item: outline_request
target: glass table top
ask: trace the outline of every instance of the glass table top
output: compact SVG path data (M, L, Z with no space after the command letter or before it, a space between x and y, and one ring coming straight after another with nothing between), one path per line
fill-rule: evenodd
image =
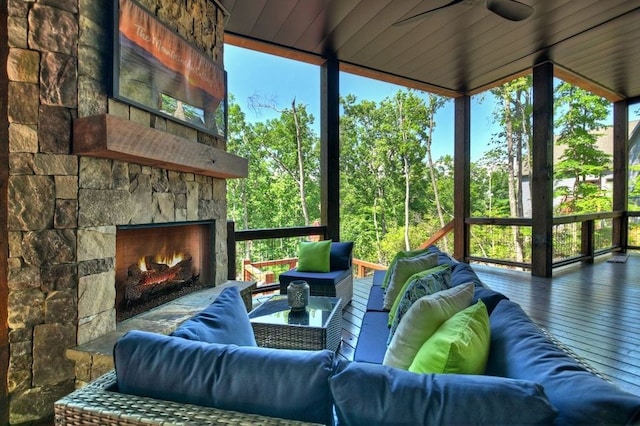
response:
M292 311L289 307L286 295L277 295L272 297L255 309L249 314L250 321L255 323L270 324L293 325L315 327L325 327L331 317L331 314L339 303L340 298L312 296L309 299L309 304L304 311Z

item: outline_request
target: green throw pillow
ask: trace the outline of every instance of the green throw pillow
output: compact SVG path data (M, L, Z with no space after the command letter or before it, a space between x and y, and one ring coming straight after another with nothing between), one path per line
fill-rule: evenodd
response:
M445 264L436 266L427 270L419 272L413 275L408 279L400 290L389 312L388 325L392 327L394 332L393 322L400 320L413 303L421 297L441 291L450 288L451 284L451 275L450 266Z
M490 330L489 319L486 307L480 299L477 303L456 314L444 323L421 347L409 368L411 372L423 374L434 373L469 374L484 374L488 358L490 342Z
M304 241L299 244L299 253L297 271L302 272L330 272L330 260L331 240L327 240L323 241L315 242Z
M406 258L418 256L426 253L429 249L429 247L425 248L408 251L401 251L396 254L390 263L386 272L381 286L383 289L387 288L390 278L391 272L395 267L395 265L400 258Z
M390 310L404 285L411 276L417 273L437 266L438 254L426 253L418 256L407 258L399 258L391 272L390 279L384 296L383 305L383 310Z
M423 297L414 302L400 322L388 346L384 359L383 364L389 366L407 370L416 356L421 347L436 331L444 322L459 312L469 307L472 303L475 286L471 283L467 283Z

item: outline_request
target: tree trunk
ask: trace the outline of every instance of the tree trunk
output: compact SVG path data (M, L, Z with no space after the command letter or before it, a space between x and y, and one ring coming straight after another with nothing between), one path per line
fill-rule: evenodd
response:
M374 197L373 212L373 216L374 228L376 240L376 249L377 253L378 263L383 263L381 247L381 235L378 222L377 207L378 201L378 197Z
M410 168L408 160L406 156L403 156L404 167L405 185L404 217L405 223L404 235L406 251L410 250L409 231L409 219L410 185Z
M446 223L444 218L442 206L440 201L439 192L435 175L431 149L432 144L433 130L435 126L435 121L434 119L435 111L432 107L429 112L429 130L426 142L426 148L427 166L430 174L430 178L434 195L434 199L439 220L440 228L444 227ZM444 247L448 247L448 236L443 236L443 243Z
M508 189L510 213L510 217L520 217L518 214L518 205L517 201L518 195L516 171L518 169L517 160L518 156L514 142L514 135L512 118L513 114L511 100L509 96L509 92L505 92L503 99L504 106L505 128L507 147L507 159ZM522 252L522 248L518 241L519 230L517 226L512 226L511 229L513 246L514 246L516 261L522 261L523 256Z
M401 100L398 104L398 110L399 128L401 133L402 143L401 156L403 164L403 170L405 185L404 210L404 230L405 250L410 250L409 231L409 212L410 190L410 167L409 160L404 150L406 146L407 136L404 126L404 106Z
M297 148L298 164L298 182L301 207L305 226L309 226L310 222L306 201L305 184L304 154L302 147L302 137L296 108L295 97L292 103L292 110L295 127Z

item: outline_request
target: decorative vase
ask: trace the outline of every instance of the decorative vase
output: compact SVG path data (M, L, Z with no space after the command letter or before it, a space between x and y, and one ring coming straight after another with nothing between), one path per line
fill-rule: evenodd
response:
M305 310L309 302L310 287L306 281L302 280L295 280L291 281L287 288L287 293L288 303L292 311L300 311Z

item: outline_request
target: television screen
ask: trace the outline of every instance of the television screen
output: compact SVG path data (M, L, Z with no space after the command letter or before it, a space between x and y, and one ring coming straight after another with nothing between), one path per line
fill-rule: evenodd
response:
M203 52L161 22L152 14L133 0L115 0L113 97L207 132L216 136L225 137L227 120L226 113L226 71Z

